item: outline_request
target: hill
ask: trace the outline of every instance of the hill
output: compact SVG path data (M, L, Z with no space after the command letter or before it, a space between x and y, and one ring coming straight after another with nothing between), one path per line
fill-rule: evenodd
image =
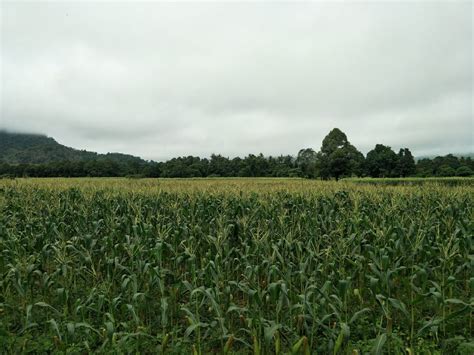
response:
M141 164L146 162L142 159L131 155L115 153L100 154L84 150L79 150L65 146L59 143L54 139L45 135L35 134L12 133L5 131L0 131L0 162L11 164L42 164L66 161L75 162L100 161L110 161L118 163L129 163Z

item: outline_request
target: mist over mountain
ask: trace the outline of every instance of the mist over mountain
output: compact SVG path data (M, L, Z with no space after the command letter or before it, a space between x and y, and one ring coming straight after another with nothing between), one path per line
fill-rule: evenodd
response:
M60 144L53 138L46 135L38 134L15 133L2 130L0 133L0 162L11 164L41 164L68 161L73 162L84 162L94 160L104 160L113 161L119 163L144 163L145 161L138 157L126 154L117 153L97 154L99 153L83 150L79 150Z

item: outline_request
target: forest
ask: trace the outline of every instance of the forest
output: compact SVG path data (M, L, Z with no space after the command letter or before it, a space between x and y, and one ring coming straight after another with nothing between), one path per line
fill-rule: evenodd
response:
M389 146L378 144L364 156L359 150L348 141L346 134L335 127L324 139L318 152L310 148L301 149L296 156L289 155L269 156L250 154L243 158L238 157L230 158L217 154L212 154L210 158L202 158L195 156L189 156L174 158L164 162L148 161L128 155L115 153L103 154L76 150L60 145L50 138L38 136L34 136L33 143L22 135L9 135L10 142L3 136L0 145L0 176L5 177L150 177L177 178L210 177L300 177L318 179L338 179L346 177L431 177L472 176L474 171L474 161L470 156L460 157L450 154L433 158L424 158L416 161L409 148L401 148L397 153Z

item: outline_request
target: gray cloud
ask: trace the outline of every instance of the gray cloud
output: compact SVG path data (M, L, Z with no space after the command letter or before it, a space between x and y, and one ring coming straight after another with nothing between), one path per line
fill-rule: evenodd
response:
M407 146L416 154L438 154L473 151L472 3L468 2L276 3L228 3L10 2L1 2L2 63L0 128L47 133L67 145L101 152L120 151L154 159L163 159L188 154L207 156L214 152L230 156L262 152L266 154L295 154L301 148L309 146L318 149L325 134L333 127L340 127L358 148L367 153L376 143L387 143L395 149Z

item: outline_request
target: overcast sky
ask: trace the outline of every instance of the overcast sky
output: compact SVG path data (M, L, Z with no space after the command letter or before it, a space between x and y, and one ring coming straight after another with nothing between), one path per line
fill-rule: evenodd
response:
M474 152L473 83L473 7L472 2L387 2L287 3L277 2L243 3L71 2L3 2L1 6L1 108L0 129L44 133L69 146L100 152L117 151L157 160L186 155L208 156L217 152L230 157L262 152L266 155L296 154L300 148L309 147L319 150L323 138L334 126L343 130L354 145L365 153L379 142L395 148L409 147L415 155Z

